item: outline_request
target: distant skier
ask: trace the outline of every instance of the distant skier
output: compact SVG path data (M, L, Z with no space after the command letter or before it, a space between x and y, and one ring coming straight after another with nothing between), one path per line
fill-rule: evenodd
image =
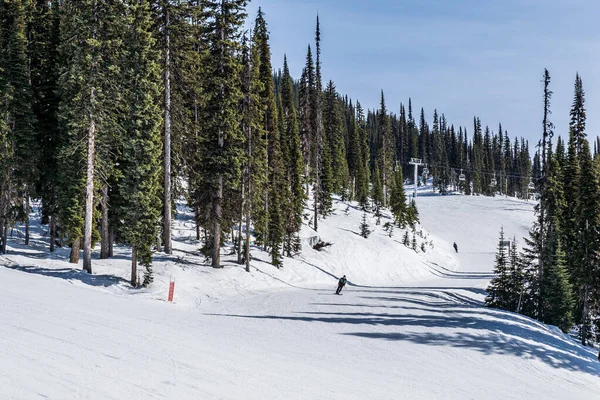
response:
M345 285L347 281L346 277L344 274L343 276L338 282L338 286L336 292L337 295L338 293L338 296Z
M458 252L458 247L456 243L454 241L453 246L455 250L457 254Z

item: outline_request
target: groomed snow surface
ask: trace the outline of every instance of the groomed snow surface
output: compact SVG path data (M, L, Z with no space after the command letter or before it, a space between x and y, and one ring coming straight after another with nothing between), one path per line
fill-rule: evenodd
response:
M404 232L396 227L391 238L382 228L390 215L383 216L379 227L371 215L368 220L373 232L367 240L358 235L362 214L355 204L335 203L335 215L319 221L318 235L307 225L302 231L303 253L294 259L286 259L281 271L267 263L269 256L255 247L250 274L233 261L230 243L223 250L225 268L214 271L200 254L191 214L181 206L175 228L174 256L157 253L154 264L155 282L149 289L132 289L129 285L129 249L120 246L112 260L93 260L94 275L90 276L68 263L68 248L48 253L46 227L35 223L32 244L26 248L16 229L7 254L0 261L0 317L0 399L442 399L446 400L483 399L556 399L587 400L600 399L600 366L594 349L584 348L560 331L520 315L483 307L484 290L491 277L498 234L502 224L508 237L522 241L534 217L532 203L500 197L491 198L454 195L442 196L421 189L417 200L421 221L417 252L401 244ZM334 294L337 278L346 273L349 283L339 297ZM318 238L333 244L319 253L309 246ZM170 277L176 281L174 303L166 302ZM453 242L457 243L460 253L454 253Z

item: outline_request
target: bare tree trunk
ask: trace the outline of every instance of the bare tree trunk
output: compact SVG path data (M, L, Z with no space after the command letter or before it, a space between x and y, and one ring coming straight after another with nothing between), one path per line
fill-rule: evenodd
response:
M102 215L101 224L101 244L100 259L107 259L109 256L109 251L108 251L110 239L108 209L109 204L108 185L105 184L101 190L102 197L101 204Z
M315 177L314 194L313 192L314 200L314 225L313 227L316 232L318 229L318 201L319 195L318 197L319 187L319 169L317 164L317 167L315 171Z
M131 278L130 282L133 287L137 287L138 284L137 279L137 252L134 246L132 249L131 270Z
M50 215L49 225L50 235L50 252L54 252L55 250L56 230L55 223L55 219L53 215Z
M27 190L25 193L25 245L28 246L30 242L30 203L29 194Z
M223 193L223 179L220 174L217 179L217 186L213 200L213 208L214 228L212 233L213 235L213 242L211 258L212 258L212 268L220 268L220 256L221 234L221 227L220 223L222 211L221 206L222 197Z
M196 205L195 212L195 220L196 236L196 240L200 241L200 226L198 222L199 220L199 210L197 206Z
M83 258L83 269L92 274L91 254L92 232L94 201L94 169L95 147L95 122L92 114L90 116L90 123L88 131L88 144L87 167L86 200L85 217ZM90 103L94 103L94 88L91 88Z
M305 170L306 184L305 182L306 189L305 187L306 193L306 199L309 199L310 195L309 180L310 180L309 175L309 165L307 162L305 165Z
M108 255L109 257L113 257L114 255L114 247L115 237L114 228L109 223L109 229L108 227L109 234L108 251Z
M244 248L245 254L245 262L246 268L245 268L247 272L250 272L250 228L251 214L250 210L246 210L246 221L245 250ZM251 192L250 187L249 185L249 193ZM250 204L248 208L251 208Z
M81 238L77 238L73 241L70 254L69 262L74 264L78 264L80 256L80 255Z
M242 179L242 204L240 212L240 221L238 227L237 247L238 253L238 264L243 264L242 255L243 250L242 247L242 222L244 218L244 212L246 199L245 198L245 184L246 178L245 175Z
M212 200L212 206L213 229L212 236L213 244L211 252L212 266L214 268L220 268L221 225L223 189L223 177L221 173L218 172L216 186L213 193ZM219 73L221 76L225 75L224 63L225 50L221 44L219 58ZM223 150L224 147L224 133L220 127L218 133L218 147ZM224 99L225 95L225 88L223 83L221 82L219 90L220 99ZM225 39L225 32L223 27L219 27L218 35L223 42ZM225 112L225 104L220 104L220 112L223 116ZM222 3L220 12L224 12Z
M267 251L268 246L269 234L269 175L269 138L267 138L266 147L266 153L267 157L266 164L267 168L266 169L266 175L265 180L266 184L265 197L265 216L266 214L265 223L265 235L263 247L264 251ZM265 123L265 132L269 132Z
M166 21L165 32L166 36L165 55L165 93L164 150L164 193L163 234L164 252L168 254L172 254L171 232L171 96L170 73L170 17L168 9L165 12Z
M587 339L588 309L588 284L584 284L584 298L582 318L582 336L581 334L582 345L585 346L586 344Z
M2 221L1 229L0 233L2 237L2 243L1 252L2 254L6 254L7 250L8 228L8 219L4 218Z
M385 170L385 166L384 168L383 175L383 207L386 207L387 205L387 186L386 184L387 180L386 180L387 178Z
M248 127L248 164L247 168L248 174L248 191L246 211L246 220L245 251L245 257L246 271L250 273L250 228L252 208L252 181L251 177L252 165L252 160L251 156L252 152L252 132L250 124Z

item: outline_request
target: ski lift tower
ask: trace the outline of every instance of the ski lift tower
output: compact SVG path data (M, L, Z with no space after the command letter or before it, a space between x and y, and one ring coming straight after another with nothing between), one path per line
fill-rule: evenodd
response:
M417 194L417 188L418 170L418 166L423 165L422 160L423 159L411 158L411 160L408 164L414 165L414 194L413 196L416 200Z

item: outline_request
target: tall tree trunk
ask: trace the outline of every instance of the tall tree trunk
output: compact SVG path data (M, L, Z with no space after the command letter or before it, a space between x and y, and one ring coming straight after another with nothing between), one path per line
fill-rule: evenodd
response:
M130 282L133 287L137 287L138 282L137 281L137 252L134 246L132 249L131 270L131 278Z
M314 194L313 192L314 200L314 230L318 232L318 206L319 178L319 173L318 164L319 164L317 161L317 167L315 170L316 178L315 176Z
M7 250L6 251L7 246L8 232L8 221L6 218L2 220L2 224L0 226L1 231L0 229L1 241L2 243L0 251L2 254L6 254Z
M165 72L164 77L165 88L164 145L164 193L163 234L164 252L168 254L172 254L171 232L171 93L170 70L170 18L169 11L167 8L165 12L166 21L165 30L166 39L165 54Z
M387 183L387 178L385 170L385 166L384 168L383 175L383 207L387 207L387 188L386 181Z
M267 251L269 238L269 168L269 139L267 136L266 151L267 158L266 163L266 178L265 183L266 181L265 200L265 216L266 214L265 223L265 235L263 247L264 251ZM266 125L265 127L265 131L268 132Z
M245 197L245 184L246 178L245 175L242 179L242 203L240 213L240 221L238 227L237 247L238 253L238 264L243 264L242 255L243 250L242 245L242 224L244 217L244 212L246 200Z
M50 215L49 219L50 241L50 252L54 252L55 251L55 247L56 233L55 219L53 215Z
M110 239L108 209L109 204L108 185L105 184L101 190L102 197L101 204L102 219L101 217L101 244L100 259L107 259L109 256L109 251L108 251Z
M222 209L223 187L223 177L221 173L217 173L217 179L216 186L213 190L212 202L213 210L212 208L213 228L212 236L213 244L211 254L213 268L220 268L221 223ZM219 66L219 74L222 78L225 74L224 65L224 49L221 44ZM224 148L224 133L220 127L217 134L218 146L221 150ZM224 83L222 81L219 88L220 99L224 99L225 95L225 90ZM219 34L221 41L225 40L225 32L223 27L219 27ZM220 104L220 112L222 116L225 114L224 104ZM223 4L221 4L221 13L223 10Z
M212 268L220 268L220 256L221 234L221 225L220 225L222 210L221 204L223 193L223 178L220 174L217 179L217 186L213 198L213 214L214 222L212 236L213 234L213 242L211 258L212 258Z
M251 176L252 166L252 160L251 156L252 152L252 132L250 124L248 127L248 162L247 170L248 172L248 191L246 211L246 221L245 250L245 258L246 272L250 272L250 229L252 206L252 180Z
M95 125L94 116L90 114L90 122L88 132L88 144L87 167L86 200L85 216L84 239L83 269L87 271L90 275L92 272L91 255L92 231L94 204L94 169L95 147ZM90 103L94 104L94 88L91 88Z
M582 326L581 335L582 345L585 346L586 344L587 339L588 311L588 295L589 287L587 283L584 286L583 311L582 309Z
M310 168L308 163L306 163L305 166L305 177L306 181L305 183L306 189L305 187L306 193L306 199L309 199L310 195L310 187L309 182L310 178L309 176L310 172Z
M109 224L108 230L109 234L108 233L109 238L108 247L108 254L109 258L114 256L114 250L115 234L113 226Z
M25 245L28 246L30 242L30 213L29 211L30 207L30 203L29 194L27 190L25 193Z
M196 240L200 241L200 224L198 223L199 219L199 208L197 205L195 208L195 220L196 236Z
M74 264L78 264L80 256L81 237L80 239L79 237L74 240L73 241L70 254L69 262Z

